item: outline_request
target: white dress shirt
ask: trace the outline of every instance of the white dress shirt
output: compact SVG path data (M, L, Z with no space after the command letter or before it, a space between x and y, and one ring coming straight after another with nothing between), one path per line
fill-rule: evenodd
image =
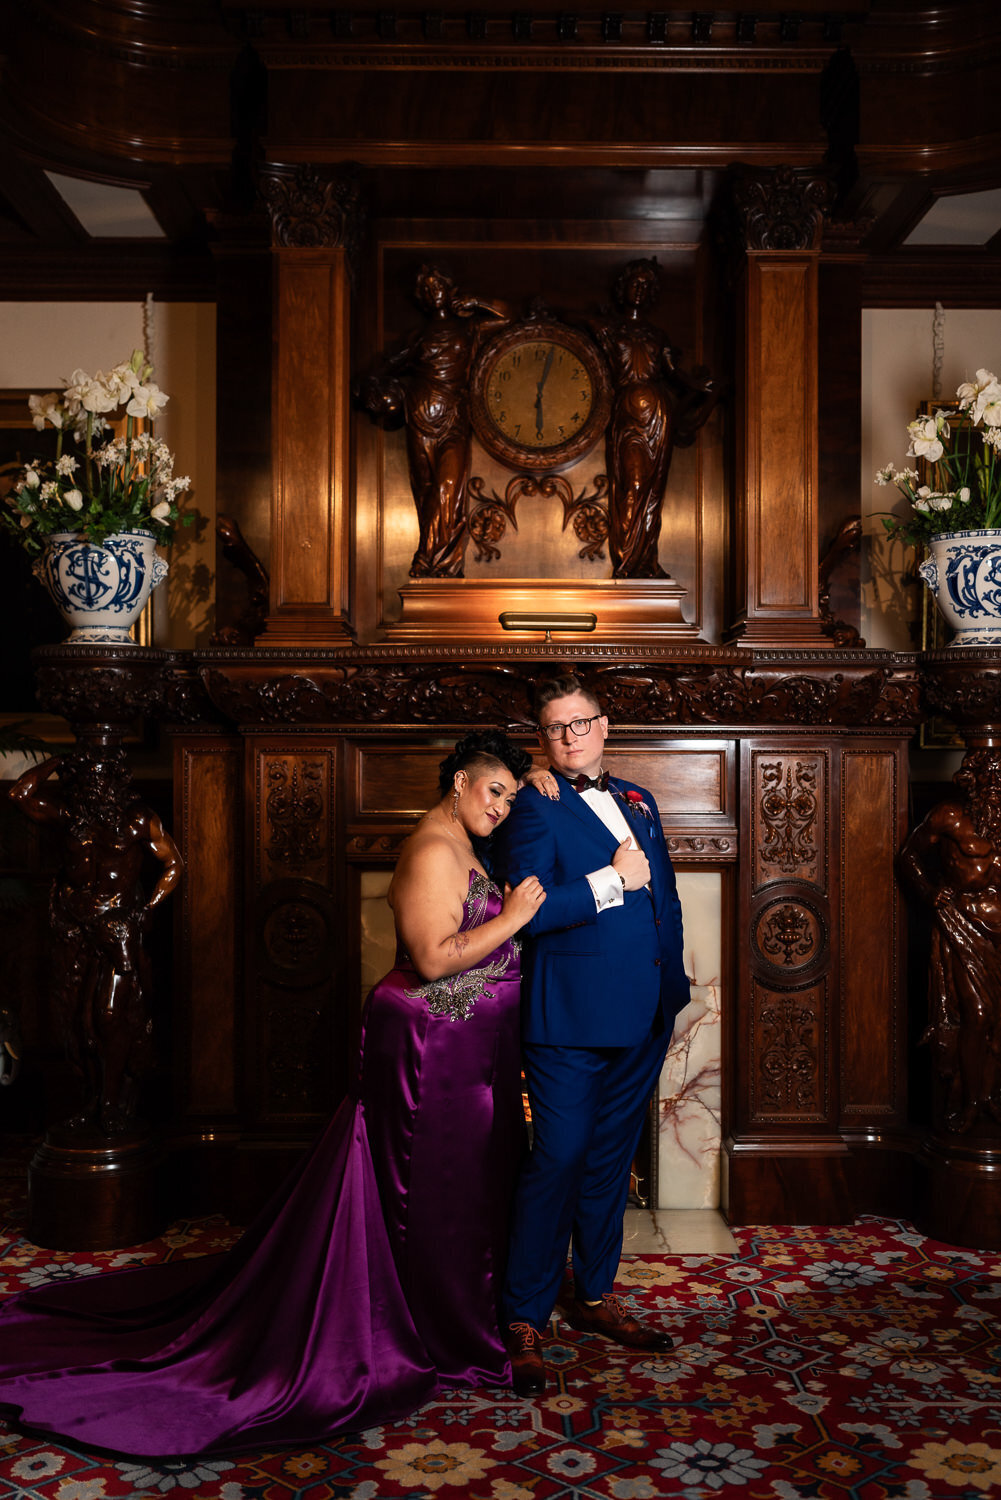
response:
M610 831L618 843L629 840L631 847L638 847L633 834L615 797L610 791L600 791L595 788L591 788L577 794L582 797ZM620 877L610 864L586 875L596 902L596 910L599 912L624 904L624 889Z

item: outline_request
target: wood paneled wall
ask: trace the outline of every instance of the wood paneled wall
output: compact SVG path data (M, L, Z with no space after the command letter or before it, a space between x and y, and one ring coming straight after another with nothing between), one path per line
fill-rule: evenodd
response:
M838 735L735 728L713 737L648 724L613 728L607 761L615 770L655 792L677 866L727 871L723 942L725 1210L734 1222L830 1221L876 1207L906 1125L904 923L893 879L893 854L905 824L907 733ZM463 724L374 733L346 725L295 733L248 729L241 737L180 733L176 742L179 823L198 875L183 889L180 928L190 986L189 1045L179 1056L177 1135L201 1161L195 1175L237 1195L244 1209L271 1174L260 1165L265 1142L273 1168L317 1128L348 1085L357 1038L360 973L359 891L361 871L392 864L404 837L436 795L437 765Z

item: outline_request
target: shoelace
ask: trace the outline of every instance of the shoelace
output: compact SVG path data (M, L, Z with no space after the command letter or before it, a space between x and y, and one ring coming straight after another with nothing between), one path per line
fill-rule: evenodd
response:
M631 1321L632 1316L627 1309L620 1296L612 1293L607 1293L602 1296L601 1302L593 1306L586 1303L580 1304L586 1312L596 1312L607 1309L614 1317L623 1321Z
M535 1343L539 1341L540 1335L534 1327L526 1322L516 1322L509 1325L509 1331L518 1336L518 1347L516 1352L524 1352L532 1348Z

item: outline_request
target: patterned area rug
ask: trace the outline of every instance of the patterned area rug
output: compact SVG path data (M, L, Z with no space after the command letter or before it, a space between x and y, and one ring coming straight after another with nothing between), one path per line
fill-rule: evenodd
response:
M659 1318L681 1341L670 1355L645 1359L554 1323L546 1354L552 1382L544 1398L523 1402L507 1392L482 1390L431 1402L406 1421L294 1450L265 1451L245 1458L158 1463L98 1456L0 1424L0 1497L5 1500L100 1500L172 1495L174 1500L557 1500L698 1500L731 1495L753 1500L969 1500L1001 1491L1001 1255L954 1248L928 1240L901 1222L866 1217L849 1227L738 1229L739 1256L643 1256L623 1263L618 1289L636 1309ZM108 1254L44 1252L25 1241L21 1209L7 1202L0 1239L0 1288L4 1295L54 1279L97 1274L124 1265L209 1253L231 1244L237 1233L218 1218L174 1225L163 1237L133 1252Z

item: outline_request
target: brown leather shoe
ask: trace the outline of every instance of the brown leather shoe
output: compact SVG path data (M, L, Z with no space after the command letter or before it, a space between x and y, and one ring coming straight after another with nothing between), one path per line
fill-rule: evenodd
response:
M568 1303L563 1312L564 1319L573 1330L600 1335L629 1348L652 1352L660 1352L672 1349L676 1343L673 1336L640 1321L629 1314L620 1297L607 1292L599 1304L593 1306L576 1299Z
M520 1395L538 1395L545 1389L546 1375L542 1352L542 1342L540 1333L527 1322L514 1322L507 1327L504 1334L505 1346L511 1361L513 1390Z

